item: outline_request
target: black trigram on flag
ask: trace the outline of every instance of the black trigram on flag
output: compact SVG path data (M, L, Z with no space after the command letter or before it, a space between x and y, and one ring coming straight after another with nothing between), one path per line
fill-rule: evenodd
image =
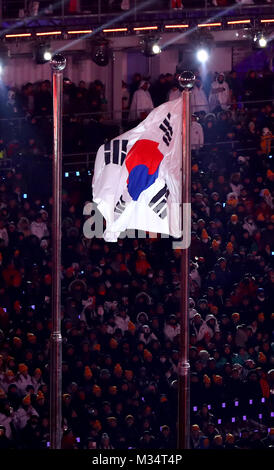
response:
M169 112L166 118L165 118L163 122L159 127L164 133L163 140L168 147L172 139L173 131L172 126L171 128L170 121L171 115Z
M162 219L163 219L168 216L167 215L167 199L169 195L169 191L167 187L167 185L165 185L151 200L149 204L149 207Z
M104 150L105 164L107 165L111 163L123 166L122 165L126 157L128 140L121 140L117 139L112 141L105 144L104 146Z
M114 212L121 214L124 210L126 206L126 202L123 200L122 196L121 196L115 207Z

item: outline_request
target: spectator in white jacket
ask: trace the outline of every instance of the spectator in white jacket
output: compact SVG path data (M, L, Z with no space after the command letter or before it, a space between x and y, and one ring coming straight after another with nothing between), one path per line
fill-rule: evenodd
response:
M200 76L197 76L196 81L195 79L195 84L191 92L191 112L193 113L197 113L201 111L203 111L207 114L209 112L209 108L208 99L205 92L203 88L202 81Z
M197 338L197 342L201 341L207 336L211 339L214 335L215 333L220 331L218 323L216 319L213 314L208 314L205 319L204 321L199 313L194 316L194 317L191 323Z
M39 414L31 404L31 397L28 393L22 400L22 405L20 405L18 409L14 412L13 421L14 426L16 430L17 431L21 431L27 424L30 417L34 415L39 417Z
M201 277L198 270L199 266L198 263L192 262L190 262L190 277L193 281L197 281L196 282L199 287L201 287Z
M47 237L49 234L49 230L48 232L47 224L42 220L42 216L40 213L36 215L35 221L32 222L30 228L32 235L34 235L38 237L40 241L43 237Z
M249 235L252 236L253 236L254 232L257 230L257 226L254 221L253 217L249 216L248 216L246 217L245 218L245 223L243 225L243 229L248 231Z
M115 323L117 327L117 328L121 329L122 333L124 334L128 329L128 324L130 320L130 318L125 310L121 310L116 316L115 319Z
M194 150L199 150L204 144L204 134L202 126L197 122L196 117L197 116L192 115L191 130L191 148Z
M2 379L1 380L0 385L0 389L1 389L6 393L7 393L10 385L13 384L17 385L17 378L12 370L7 370L4 374Z
M152 332L151 331L149 326L148 325L144 325L141 327L141 331L139 335L139 341L141 341L146 345L148 345L151 341L155 340L157 341L158 339L154 333Z
M194 318L195 314L197 314L198 313L196 309L195 308L195 301L191 298L189 298L189 320L192 320Z
M7 403L2 411L1 413L0 411L0 425L5 427L6 435L6 436L8 439L12 439L13 437L12 426L14 418L14 413L12 409L10 407L8 403Z
M203 334L208 334L211 339L217 331L218 333L220 330L217 320L215 316L211 314L208 314L205 319L205 323L204 328L205 333Z
M41 385L45 384L44 383L42 376L42 372L41 369L37 368L36 368L32 377L31 378L31 384L34 388L34 392L36 395Z
M239 198L241 194L241 190L243 189L243 185L241 183L241 177L240 173L233 173L231 176L229 185L230 185L232 192L236 193L238 197Z
M226 110L229 108L230 94L229 87L226 81L225 82L225 77L223 73L219 73L216 80L212 82L211 87L209 98L209 103L210 111L213 111L219 108Z
M165 338L171 341L173 341L176 336L180 333L180 326L178 322L177 321L176 315L172 314L173 315L170 315L164 327L164 332Z
M132 120L142 120L151 112L154 107L152 99L150 94L148 90L150 85L147 81L143 80L139 84L139 89L135 91L130 108L129 119Z
M204 339L205 331L205 322L202 318L202 316L198 313L196 313L193 318L191 322L191 325L194 332L196 336L197 340L197 342L202 341L203 337Z
M28 373L28 366L22 363L18 365L18 372L19 370L17 381L17 386L22 396L24 396L26 392L26 387L27 389L28 385L32 385L32 379L30 375Z

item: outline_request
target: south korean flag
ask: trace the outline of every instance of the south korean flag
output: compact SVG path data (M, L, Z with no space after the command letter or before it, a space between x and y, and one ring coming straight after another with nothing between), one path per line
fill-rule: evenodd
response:
M181 98L165 103L152 111L145 120L133 129L100 147L96 157L93 185L93 200L98 204L98 208L106 220L106 230L104 235L105 241L116 241L120 233L128 229L136 229L156 233L163 233L177 238L181 236L180 211L181 185L182 114L181 109L182 105Z

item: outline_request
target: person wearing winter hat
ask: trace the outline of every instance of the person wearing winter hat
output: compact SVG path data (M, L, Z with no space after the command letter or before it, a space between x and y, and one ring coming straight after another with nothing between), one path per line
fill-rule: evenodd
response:
M113 372L115 377L120 378L121 378L123 374L123 370L120 364L118 362L114 367Z
M224 445L225 449L233 449L238 448L235 444L235 436L231 433L227 433L225 437L225 441Z
M102 425L100 421L98 420L94 420L92 424L92 428L98 432L100 432L102 429Z
M136 317L136 328L138 329L142 326L147 323L149 323L149 319L147 313L142 311L138 313Z
M142 276L146 276L147 273L150 269L151 271L151 266L147 260L146 259L146 253L140 250L136 253L138 253L138 258L136 262L136 273Z
M207 229L202 229L201 235L201 239L203 243L207 243L209 240L209 236L206 230Z
M226 202L229 207L229 208L234 209L237 207L239 200L238 202L238 197L236 193L232 192L228 194L227 195L227 200ZM234 215L234 221L235 219L235 215L237 218L237 215L236 214L232 214Z
M133 336L134 332L135 334L136 328L135 324L131 321L129 321L128 324L128 330Z
M218 434L216 434L213 439L212 448L215 449L222 449L224 448L222 435Z
M110 387L109 385L108 392L110 396L111 394L111 397L113 397L117 396L118 391L118 387L115 385L111 385Z
M39 403L39 401L43 401L44 403L45 397L42 391L40 390L37 392L36 399Z
M216 80L212 82L209 97L209 108L211 112L216 112L216 110L227 110L230 98L229 86L225 80L225 74L220 72L218 75Z
M203 364L206 364L210 356L209 352L207 350L203 349L200 350L198 355L200 360L201 360Z
M33 334L35 333L28 332L27 335L27 340L31 345L35 345L37 341L37 337Z
M212 242L212 247L214 251L215 251L219 250L220 246L220 242L215 239L213 239Z
M147 362L152 362L153 357L151 353L148 349L144 349L143 353L144 359Z
M118 341L114 338L111 338L109 342L109 345L112 350L113 350L117 349L118 345Z
M232 313L231 317L232 321L234 324L235 325L239 324L240 320L240 314L237 312L233 312L235 313Z
M259 351L258 354L258 363L263 364L265 364L267 362L267 358L265 354L261 351Z
M84 375L83 373L85 380L90 380L93 376L91 368L89 366L85 366L84 371Z
M199 167L197 163L196 163L192 165L191 169L193 174L197 174L199 170Z
M31 395L29 394L27 394L23 399L22 401L23 405L28 406L31 404Z
M192 449L199 449L201 448L202 438L202 433L200 428L198 424L192 424L191 429L190 440L190 444Z
M34 388L34 392L37 393L38 390L43 383L44 385L44 382L42 376L42 372L40 368L36 368L31 378L31 381Z
M206 374L204 374L203 378L203 382L205 386L207 386L211 384L211 380L209 376Z
M102 390L100 386L96 384L95 383L92 389L92 391L93 395L97 398L100 398L102 394Z
M101 348L101 347L100 343L96 343L95 345L94 343L92 350L98 352L100 352ZM111 348L114 349L115 349L115 345L114 340L115 342L114 338L113 341L110 345Z
M23 396L26 391L26 387L29 385L32 385L32 381L31 377L28 373L28 368L26 364L22 363L20 363L18 367L18 373L17 386Z
M37 416L38 418L38 413L32 404L31 396L32 395L28 394L23 397L21 406L16 410L15 415L15 426L17 431L21 431L24 429L28 422L31 416Z
M8 369L4 374L4 376L1 382L1 386L6 393L8 392L8 389L10 385L14 383L17 384L18 379L15 375L13 371L14 370Z
M226 251L228 255L232 255L232 254L234 250L234 248L233 243L229 242L228 242L226 246Z

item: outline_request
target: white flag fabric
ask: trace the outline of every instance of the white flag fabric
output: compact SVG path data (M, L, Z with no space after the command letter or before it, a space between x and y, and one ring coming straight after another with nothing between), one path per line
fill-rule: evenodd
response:
M127 229L136 229L151 232L167 234L177 238L181 236L180 213L181 187L182 121L182 97L175 100L165 103L155 109L136 127L100 147L97 153L92 185L93 189L93 200L106 221L105 240L115 242L121 233Z

